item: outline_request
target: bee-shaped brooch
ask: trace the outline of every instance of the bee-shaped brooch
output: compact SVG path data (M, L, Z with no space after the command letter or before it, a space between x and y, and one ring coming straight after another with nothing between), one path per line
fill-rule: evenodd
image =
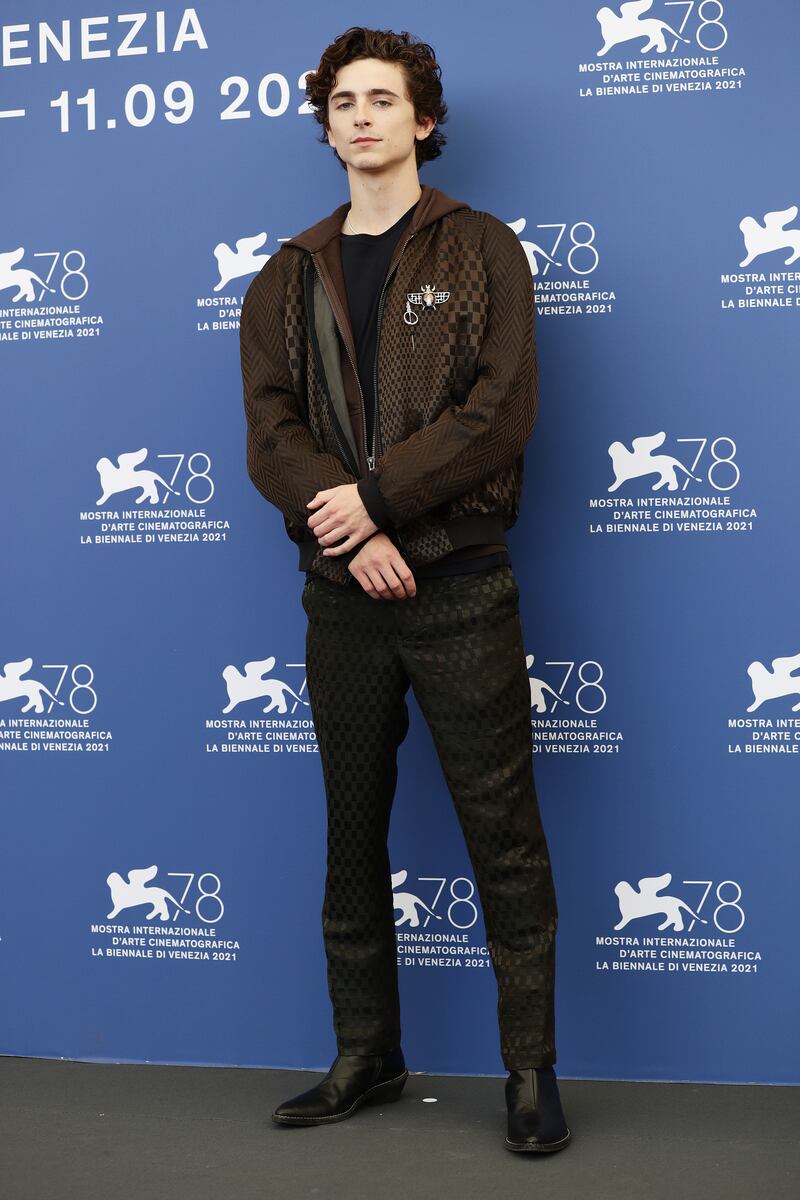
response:
M419 319L418 315L412 310L411 305L420 305L424 309L436 311L438 305L446 302L449 298L450 292L436 291L434 285L423 284L420 292L407 293L407 303L404 318L405 322L410 325L416 324Z

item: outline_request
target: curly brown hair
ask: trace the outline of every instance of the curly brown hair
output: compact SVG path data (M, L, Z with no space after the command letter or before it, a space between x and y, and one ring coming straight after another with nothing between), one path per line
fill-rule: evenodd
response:
M318 69L306 75L306 97L316 120L324 129L318 141L327 145L328 111L328 98L335 86L337 71L356 59L375 58L400 65L417 121L433 116L437 124L426 138L415 141L416 166L440 156L447 137L437 127L446 121L447 107L442 98L441 71L431 46L405 31L398 33L388 30L375 30L356 26L348 29L334 40L323 52ZM345 170L346 164L334 150L334 155Z

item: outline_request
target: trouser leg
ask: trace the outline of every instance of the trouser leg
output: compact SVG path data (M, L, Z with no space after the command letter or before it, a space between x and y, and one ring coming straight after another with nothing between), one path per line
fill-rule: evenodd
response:
M400 1043L400 1024L394 908L387 841L391 809L397 780L397 749L407 734L409 718L405 695L410 684L396 650L395 601L375 601L359 588L355 590L313 577L304 589L303 604L308 617L306 641L307 682L324 777L327 808L327 869L322 917L329 990L339 1053L377 1055Z
M556 1062L554 1004L557 905L547 844L541 821L533 774L529 684L518 605L519 589L510 567L499 567L469 574L419 582L415 606L399 611L400 652L417 699L432 734L472 861L486 927L488 946L498 986L498 1017L502 1058L507 1069L549 1065Z

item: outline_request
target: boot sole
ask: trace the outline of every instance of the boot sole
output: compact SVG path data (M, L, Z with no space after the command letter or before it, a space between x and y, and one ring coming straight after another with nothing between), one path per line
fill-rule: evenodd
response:
M568 1129L565 1137L555 1142L538 1144L533 1142L519 1143L511 1142L506 1136L504 1144L506 1148L511 1151L518 1152L554 1152L565 1148L571 1140L571 1131Z
M352 1115L363 1105L367 1104L372 1105L393 1102L399 1100L409 1072L405 1071L401 1075L377 1085L372 1086L354 1101L350 1108L343 1112L325 1116L311 1117L272 1114L272 1120L278 1124L301 1125L315 1125L325 1123L333 1123L347 1119Z

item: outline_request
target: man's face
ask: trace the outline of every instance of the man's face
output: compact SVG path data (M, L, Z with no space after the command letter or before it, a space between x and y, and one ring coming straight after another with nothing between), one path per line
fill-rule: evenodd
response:
M349 169L375 173L391 165L396 165L415 155L416 134L429 133L435 126L434 118L428 118L418 125L415 118L413 105L409 99L402 68L397 64L374 59L361 59L350 63L340 69L328 100L328 140Z

